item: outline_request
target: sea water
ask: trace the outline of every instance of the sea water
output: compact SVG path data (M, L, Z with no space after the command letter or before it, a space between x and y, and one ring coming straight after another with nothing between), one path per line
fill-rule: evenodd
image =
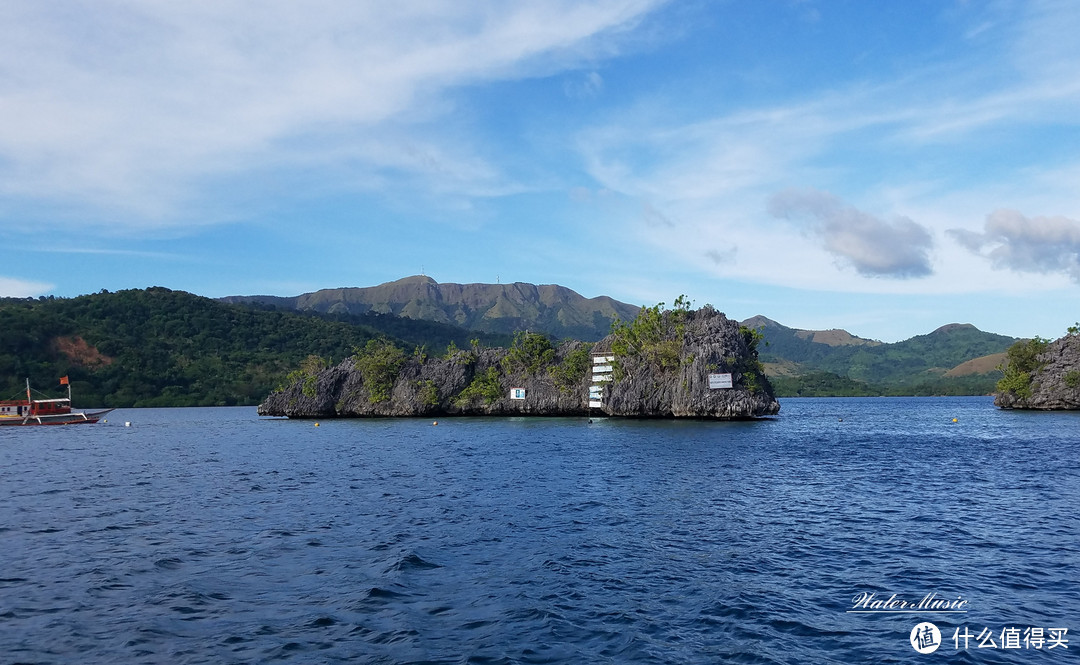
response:
M250 408L121 410L96 425L0 429L0 662L29 663L905 663L934 658L948 662L1073 663L1080 643L1080 414L998 411L988 398L783 399L780 416L754 422L648 421L573 418L310 420L262 419Z

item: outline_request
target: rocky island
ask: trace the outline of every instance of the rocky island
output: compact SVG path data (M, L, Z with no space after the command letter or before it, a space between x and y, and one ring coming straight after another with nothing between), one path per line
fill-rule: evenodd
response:
M437 357L420 348L409 354L385 340L376 340L332 368L313 356L257 408L260 415L299 418L439 416L443 415L542 416L615 416L645 418L747 419L776 414L780 408L756 354L760 333L740 325L709 306L691 311L681 297L669 311L661 305L641 309L633 321L615 323L611 334L594 344L570 340L554 346L543 334L518 332L510 348L451 348Z
M1067 335L1053 342L1039 338L1018 342L1009 349L1006 363L1001 367L1004 376L998 383L994 404L1005 409L1058 410L1080 410L1080 327L1071 327Z

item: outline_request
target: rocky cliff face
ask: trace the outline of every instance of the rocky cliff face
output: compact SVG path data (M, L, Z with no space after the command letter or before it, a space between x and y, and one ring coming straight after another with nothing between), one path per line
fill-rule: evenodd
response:
M532 356L512 349L477 349L458 351L447 358L414 356L402 359L386 387L380 388L368 373L368 381L355 358L301 379L268 397L259 407L259 415L311 418L348 417L468 415L617 416L653 418L686 417L725 419L753 418L778 413L779 405L757 359L753 336L720 313L708 308L693 312L665 313L661 336L670 353L662 358L646 349L624 349L612 335L593 346L575 340ZM612 368L611 381L594 381L594 356L613 357ZM731 388L709 388L709 374L731 374ZM590 407L590 386L599 386L601 407ZM512 398L512 389L522 389L519 400Z
M995 397L995 405L1008 409L1056 410L1071 410L1080 409L1080 335L1071 334L1050 343L1037 358L1039 366L1031 375L1030 395L1021 395L1014 391L998 392Z

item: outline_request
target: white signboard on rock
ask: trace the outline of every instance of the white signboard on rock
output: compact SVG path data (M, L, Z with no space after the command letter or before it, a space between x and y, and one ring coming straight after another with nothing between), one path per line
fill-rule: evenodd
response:
M719 373L715 374L709 374L708 377L709 389L729 389L733 387L732 374L730 373Z

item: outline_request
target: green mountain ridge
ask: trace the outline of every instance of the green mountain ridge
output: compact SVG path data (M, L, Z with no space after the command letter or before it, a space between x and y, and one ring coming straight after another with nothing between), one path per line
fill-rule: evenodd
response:
M376 312L441 323L491 333L511 335L518 330L538 330L557 339L579 339L585 341L596 341L607 335L614 319L629 320L635 316L639 307L620 302L606 296L587 298L568 288L556 285L536 285L519 282L508 284L470 284L440 283L427 276L411 276L376 286L327 289L292 297L266 296L230 296L220 299L226 303L272 305L279 308L330 314L360 314Z
M843 395L928 394L990 394L1000 374L995 371L975 372L959 370L961 365L978 368L979 364L971 361L1002 353L1018 340L1010 337L982 331L970 324L953 323L942 326L930 333L894 343L887 343L855 337L843 331L808 331L790 328L762 316L755 316L742 324L760 330L764 339L760 357L772 377L778 394L782 396L839 394ZM981 363L992 367L997 364ZM824 337L827 341L814 341Z

